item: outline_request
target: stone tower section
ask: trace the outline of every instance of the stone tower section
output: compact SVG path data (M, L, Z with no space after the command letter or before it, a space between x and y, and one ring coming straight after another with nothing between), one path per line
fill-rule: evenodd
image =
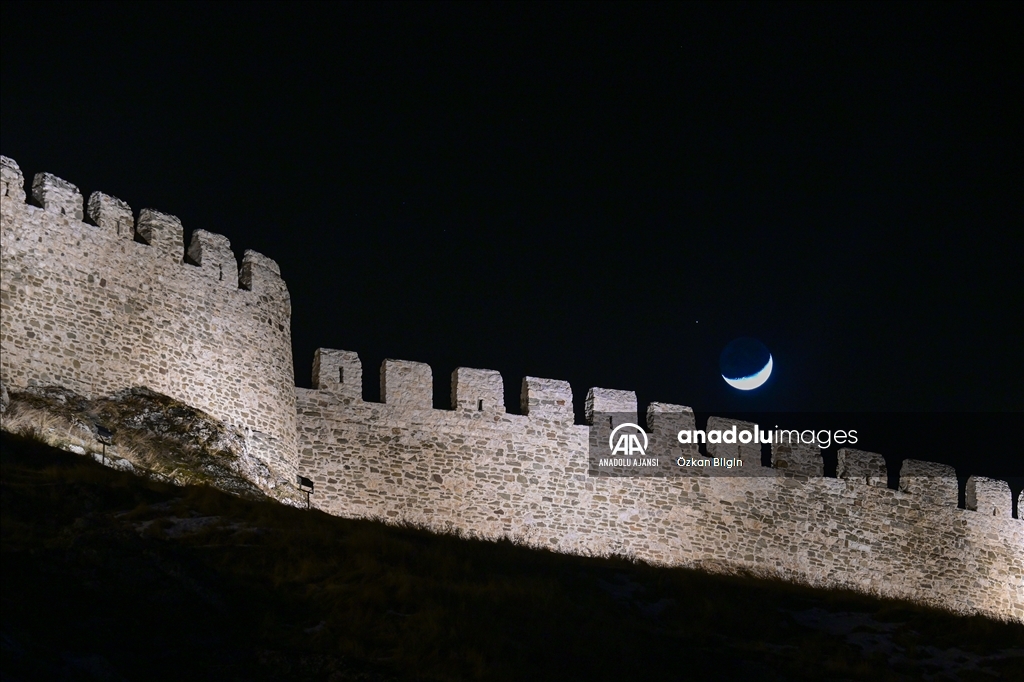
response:
M277 264L252 250L245 253L240 289L237 262L226 237L195 229L186 259L182 224L175 216L144 208L135 222L127 202L96 191L85 205L91 224L84 222L83 200L77 186L45 172L36 175L31 187L32 204L26 203L25 180L16 162L0 156L2 232L2 293L0 297L0 378L8 389L36 385L61 385L93 398L141 385L185 402L245 431L251 451L265 461L272 471L271 481L292 481L296 445L294 384L290 332L290 298Z

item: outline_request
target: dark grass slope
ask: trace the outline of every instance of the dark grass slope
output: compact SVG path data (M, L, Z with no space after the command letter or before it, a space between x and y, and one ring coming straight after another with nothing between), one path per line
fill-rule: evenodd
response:
M584 558L338 518L267 502L245 500L205 487L178 488L107 469L90 460L3 433L2 464L2 679L133 680L450 680L925 679L1024 679L1024 628L841 592L826 592L755 579L718 577L687 570L656 568L623 560Z

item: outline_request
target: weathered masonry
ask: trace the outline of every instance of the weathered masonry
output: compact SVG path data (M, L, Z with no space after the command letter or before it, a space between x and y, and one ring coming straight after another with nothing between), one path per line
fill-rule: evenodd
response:
M95 192L85 206L76 186L46 173L37 174L30 189L33 204L27 204L24 180L18 165L0 156L2 280L0 310L2 314L0 368L4 386L59 385L93 398L130 386L144 386L179 399L245 430L249 446L264 458L279 481L293 481L296 429L290 327L290 298L276 262L254 251L245 251L240 272L226 237L195 229L186 257L182 225L175 216L144 208L135 220L131 208L118 198Z
M853 588L873 594L906 598L958 611L1024 622L1024 522L1011 517L1011 492L1006 482L972 476L967 485L967 509L958 509L956 471L944 465L908 459L902 466L899 490L887 489L884 459L871 453L841 449L837 478L824 478L818 451L777 447L766 475L737 477L598 477L588 475L588 425L574 424L571 387L564 381L526 377L518 415L505 411L503 379L497 371L459 368L451 376L451 406L434 407L430 366L389 359L380 368L381 403L364 402L362 365L355 352L320 349L314 359L313 390L293 387L289 295L275 263L255 252L245 252L240 273L226 238L196 229L186 252L182 227L175 217L145 209L136 218L125 203L97 192L85 206L75 186L47 174L36 175L27 205L24 178L15 162L2 157L2 287L0 329L2 383L7 387L58 384L92 397L139 384L172 396L246 429L253 447L277 476L272 485L290 484L297 472L316 481L313 504L332 514L406 522L488 538L514 537L535 546L582 554L622 553L659 564L692 566L723 572L743 570L820 586ZM666 432L694 426L690 408L654 402L646 409L649 430ZM587 414L637 412L633 392L594 388L587 395ZM760 450L740 445L716 445L710 454L759 464Z

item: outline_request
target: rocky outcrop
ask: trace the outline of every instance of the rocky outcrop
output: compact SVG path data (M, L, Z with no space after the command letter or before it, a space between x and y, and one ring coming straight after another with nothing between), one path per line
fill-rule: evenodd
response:
M288 503L300 503L299 497L284 487L270 488L271 476L265 464L250 452L252 435L242 429L218 420L201 410L144 387L131 388L92 401L68 388L49 386L10 392L10 404L3 416L3 430L33 436L52 445L83 455L88 454L111 466L180 485L205 484L248 498L274 497Z

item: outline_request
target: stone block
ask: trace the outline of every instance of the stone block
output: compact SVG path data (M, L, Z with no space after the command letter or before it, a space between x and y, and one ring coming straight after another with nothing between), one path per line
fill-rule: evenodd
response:
M32 193L33 199L45 210L64 215L80 221L84 218L83 207L83 199L79 190L75 185L49 173L37 173L33 179Z
M815 444L797 443L772 443L772 466L785 474L792 475L799 475L811 477L822 477L824 473L824 464L820 448Z
M187 252L189 260L200 268L205 275L220 282L226 287L233 289L238 289L238 267L228 239L224 236L199 229L193 232L191 242Z
M340 397L362 400L362 373L361 362L357 353L350 351L320 348L315 351L313 365L312 385L314 389L331 393Z
M951 506L956 507L958 503L958 482L955 467L943 464L912 459L908 459L903 462L900 473L899 490L906 493L914 495L925 501L938 506Z
M20 168L16 162L8 157L4 156L0 156L0 199L5 202L12 201L20 204L24 204L26 199L26 194L24 184L24 177Z
M239 280L240 287L259 294L284 295L288 292L278 264L273 260L260 253L253 250L246 250L243 255L242 265Z
M660 432L671 436L674 441L679 431L686 429L691 430L695 428L692 408L686 406L657 402L653 402L648 405L647 414L647 420L648 430L652 432Z
M990 516L1005 518L1012 518L1012 492L1007 481L977 476L971 476L968 480L966 486L966 508Z
M678 442L678 433L682 430L693 430L695 426L694 416L691 408L684 406L657 402L653 402L648 405L646 416L647 432L651 438L653 454L660 456L677 456L685 454L689 456L696 456L699 448L695 445L683 445Z
M533 377L524 377L521 392L521 412L529 417L561 422L570 422L574 421L571 385L565 381Z
M854 481L874 487L886 488L888 485L887 470L884 458L880 454L848 448L840 448L838 452L837 477L844 480Z
M614 414L619 422L637 423L637 401L635 392L631 391L599 388L590 388L585 403L585 421L593 426L595 414Z
M432 372L430 366L424 363L400 360L387 359L381 364L380 377L380 392L383 402L390 406L431 409L433 404Z
M136 233L143 243L147 244L154 248L161 257L179 263L183 261L183 228L179 219L175 216L150 209L142 209L136 227Z
M89 219L102 230L123 239L133 240L135 234L133 213L129 205L121 199L99 192L93 192L90 196L87 207Z
M453 409L473 411L501 413L505 413L503 380L499 372L492 370L464 368L459 367L453 372L451 378L451 402Z
M736 429L737 439L735 443L707 443L707 452L710 457L729 458L739 458L743 463L742 469L735 470L737 474L746 472L748 474L761 468L761 455L760 444L753 441L755 423L717 417L709 417L706 430L709 434L713 430L730 431ZM739 434L744 431L750 432L750 442L742 443Z

